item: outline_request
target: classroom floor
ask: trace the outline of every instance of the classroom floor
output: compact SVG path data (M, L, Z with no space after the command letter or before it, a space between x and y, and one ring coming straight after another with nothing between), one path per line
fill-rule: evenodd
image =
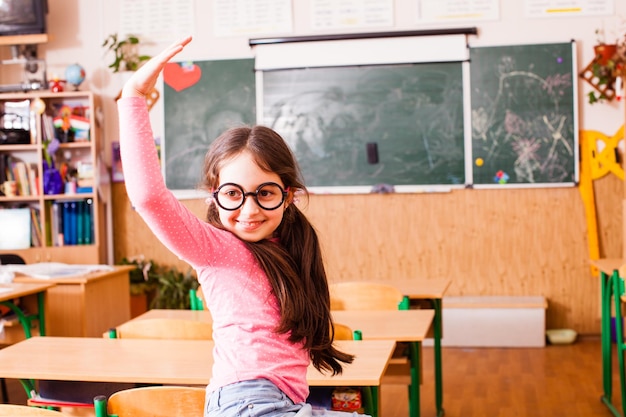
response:
M581 338L572 345L548 346L544 348L443 348L443 369L445 417L512 417L516 416L551 417L565 416L572 417L611 417L610 411L600 401L602 390L602 372L600 343L599 338ZM382 391L381 417L407 417L408 413L406 386L383 386ZM421 388L421 417L435 416L433 377L433 349L425 346L423 359L424 369L424 382ZM8 380L10 403L25 404L26 396L17 380ZM613 400L620 405L618 373L614 371L613 386Z

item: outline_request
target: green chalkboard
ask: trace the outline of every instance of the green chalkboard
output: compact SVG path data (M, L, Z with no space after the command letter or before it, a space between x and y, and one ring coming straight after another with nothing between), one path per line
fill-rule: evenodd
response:
M465 184L462 64L458 62L447 63L406 64L295 69L268 71L263 74L263 124L273 127L287 140L299 161L307 187L337 187L391 185L448 185Z
M199 182L203 162L203 158L211 142L227 128L244 124L254 124L256 119L255 100L256 95L255 86L254 59L236 59L230 60L198 61L182 65L195 65L194 70L200 69L201 77L189 87L175 89L169 86L166 79L164 87L164 147L165 177L167 188L174 190L194 190Z
M573 42L564 43L470 48L470 67L473 183L477 185L484 184L524 184L528 185L569 184L578 182L577 131L575 124L575 75L573 65Z

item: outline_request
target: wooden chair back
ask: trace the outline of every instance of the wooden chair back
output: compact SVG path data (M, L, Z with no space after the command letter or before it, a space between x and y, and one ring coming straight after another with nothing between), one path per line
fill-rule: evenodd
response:
M116 328L117 338L161 339L212 340L212 323L192 320L164 318L154 318L152 319L142 319L129 321Z
M358 281L335 283L329 285L330 296L331 300L331 310L397 310L399 304L402 300L404 295L399 289L391 285Z
M0 404L0 417L30 416L43 417L68 417L70 416L59 411L50 410L42 408L23 405L5 404Z
M333 323L334 331L334 340L352 340L354 339L354 335L353 331L349 326L338 323Z
M96 398L95 403L96 417L106 417L114 415L121 417L203 417L206 389L199 387L171 386L157 386L130 389L116 392L107 399L103 397ZM106 416L103 411L104 407L99 406L99 401L106 401Z

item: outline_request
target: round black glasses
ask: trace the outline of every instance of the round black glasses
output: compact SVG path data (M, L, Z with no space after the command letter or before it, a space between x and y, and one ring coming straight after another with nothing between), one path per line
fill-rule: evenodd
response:
M239 185L234 183L226 183L221 185L217 190L212 193L213 197L217 203L222 209L232 211L236 210L243 206L248 196L253 196L258 206L265 210L274 210L280 207L283 203L288 193L278 184L271 182L267 182L260 185L255 192L245 192L243 188Z

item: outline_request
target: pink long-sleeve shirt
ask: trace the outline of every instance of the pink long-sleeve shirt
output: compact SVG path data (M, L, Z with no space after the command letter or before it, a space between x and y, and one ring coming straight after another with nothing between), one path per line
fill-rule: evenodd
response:
M145 99L132 97L119 99L118 103L121 156L128 196L135 209L165 246L195 269L213 320L214 364L208 392L239 381L263 378L271 381L296 403L305 401L308 394L306 375L309 359L308 352L299 344L293 344L287 340L288 335L273 332L280 320L279 305L266 275L244 243L232 233L216 228L201 220L180 203L165 186L155 148Z

